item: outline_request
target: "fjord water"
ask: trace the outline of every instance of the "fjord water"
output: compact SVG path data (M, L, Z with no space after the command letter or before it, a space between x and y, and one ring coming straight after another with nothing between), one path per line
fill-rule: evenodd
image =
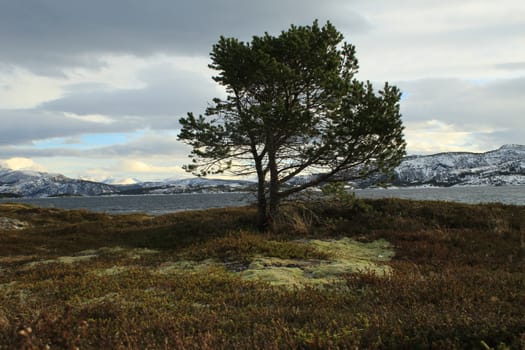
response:
M72 197L36 198L6 199L1 200L0 202L7 202L24 203L40 207L46 207L66 209L86 209L91 211L102 212L113 214L136 213L144 213L158 215L185 210L203 209L220 207L241 206L249 204L254 202L255 198L251 193L244 193L236 192L234 193L203 193L160 195L136 195L114 196Z
M458 202L475 204L480 203L498 203L520 205L525 205L525 186L471 186L467 187L425 187L403 188L371 189L364 189L355 191L357 197L364 198L397 198L421 200L432 200Z
M67 209L85 209L93 211L111 213L115 214L141 212L156 215L185 210L203 209L219 207L242 206L256 202L252 193L234 192L236 193L204 193L161 195L106 196L90 197L80 197L5 199L0 200L0 202L11 202L24 203L44 207L53 207ZM525 205L525 186L507 186L481 187L416 188L363 189L355 191L357 197L364 198L400 198L422 200L434 200L471 203L491 203L495 202L507 204Z

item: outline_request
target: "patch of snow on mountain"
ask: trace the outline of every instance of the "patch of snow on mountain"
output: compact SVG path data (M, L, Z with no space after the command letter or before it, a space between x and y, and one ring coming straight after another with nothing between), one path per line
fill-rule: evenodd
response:
M111 185L130 185L142 183L142 181L138 179L134 178L115 178L111 177L103 180L102 183L108 184Z

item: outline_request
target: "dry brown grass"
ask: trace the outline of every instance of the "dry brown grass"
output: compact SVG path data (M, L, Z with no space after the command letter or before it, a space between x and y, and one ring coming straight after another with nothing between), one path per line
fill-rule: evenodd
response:
M480 349L485 347L519 349L525 347L525 258L520 244L523 239L522 207L499 205L472 205L394 200L366 201L372 209L343 208L327 203L309 207L319 220L305 233L300 226L284 225L279 233L257 234L254 227L255 212L254 208L235 208L181 213L154 218L141 215L115 216L76 211L0 206L0 216L12 217L32 224L27 230L0 230L0 349L73 349L255 349L305 348L320 349L362 348L377 349L407 348ZM395 257L387 263L392 272L381 277L371 271L344 274L341 282L295 288L287 288L263 282L245 280L228 262L253 262L256 257L266 256L278 259L327 259L330 254L300 243L313 239L343 241L350 239L366 243L384 239L395 249ZM66 261L60 257L81 257Z

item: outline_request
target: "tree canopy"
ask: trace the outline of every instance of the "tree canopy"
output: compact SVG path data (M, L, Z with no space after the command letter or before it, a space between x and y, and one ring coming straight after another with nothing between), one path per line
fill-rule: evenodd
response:
M241 176L256 175L260 227L266 225L276 214L282 199L307 188L331 181L348 181L388 172L398 165L405 151L405 143L399 105L401 94L397 87L385 83L382 89L375 91L371 83L357 80L358 63L354 46L343 41L343 35L329 22L321 27L316 20L311 26L293 26L276 37L266 33L262 36L254 36L250 42L242 42L235 38L222 38L212 47L210 68L219 73L212 78L226 89L226 99L215 98L204 114L197 117L192 113L180 119L182 128L178 138L192 146L191 158L194 162L185 168L201 176L226 172Z

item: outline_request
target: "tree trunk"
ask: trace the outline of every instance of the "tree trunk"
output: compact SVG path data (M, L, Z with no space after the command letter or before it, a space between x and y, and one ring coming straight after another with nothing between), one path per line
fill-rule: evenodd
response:
M265 187L265 172L263 168L262 162L262 158L257 154L255 146L253 146L252 150L254 157L256 170L258 178L257 189L257 205L258 209L257 218L257 228L260 232L267 230L268 226L268 222L267 203Z
M522 253L525 253L525 209L522 209L521 219L520 224L520 245Z
M269 152L268 156L269 164L270 175L269 192L269 206L268 211L270 223L269 222L270 226L273 226L274 221L277 217L279 209L280 200L281 200L279 191L280 185L278 175L278 169L275 154L274 152Z
M270 195L268 213L268 219L269 221L268 226L272 228L273 230L275 221L277 219L279 212L280 198L277 193L271 193Z
M257 226L258 230L262 232L266 230L268 226L267 203L265 194L264 181L264 177L259 179L258 183L257 198L258 213L257 216Z

